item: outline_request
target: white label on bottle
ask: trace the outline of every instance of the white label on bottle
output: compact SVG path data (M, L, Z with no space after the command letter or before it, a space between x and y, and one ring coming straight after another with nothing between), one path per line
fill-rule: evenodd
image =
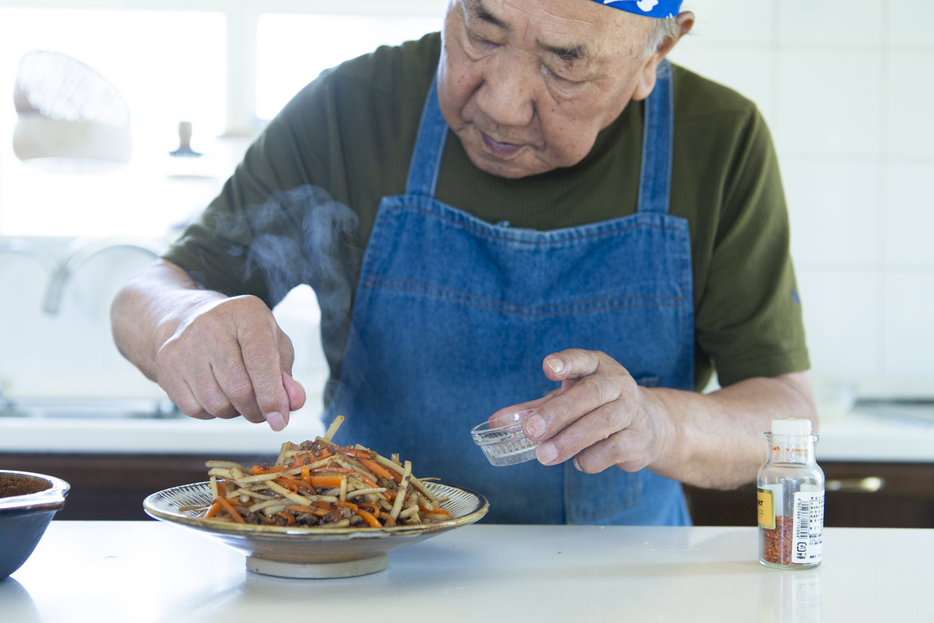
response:
M824 507L824 490L811 492L799 491L794 494L793 545L792 564L817 564L821 562L822 550L822 538Z

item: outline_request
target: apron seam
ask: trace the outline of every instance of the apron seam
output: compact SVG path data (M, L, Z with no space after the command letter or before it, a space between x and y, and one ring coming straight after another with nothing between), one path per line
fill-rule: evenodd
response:
M638 212L606 221L585 225L581 227L595 226L603 226L612 227L611 230L576 235L572 234L562 238L549 240L524 240L514 237L487 232L481 228L462 220L439 214L422 206L404 205L385 206L387 210L393 210L402 211L415 210L429 214L455 225L466 231L474 233L483 238L538 246L545 245L559 245L565 242L573 242L612 236L622 232L627 232L643 228L657 229L662 231L678 233L683 229L679 226L667 225L663 223L640 222L630 224L624 223L619 226L611 226L610 223L627 219L634 219L646 216L657 219L655 215L681 219L670 215L647 212ZM531 231L543 235L553 235L558 232L569 231L576 228L569 227L555 230L528 230L524 228L515 228L515 230ZM420 197L425 195L414 195Z
M516 309L508 312L509 308L517 308L518 306L485 297L480 297L464 292L432 286L425 282L381 277L370 273L365 278L366 285L391 290L423 294L437 299L459 301L486 309L493 309L521 316L545 316L580 313L587 313L595 309L600 311L641 307L664 308L679 307L684 297L646 296L617 297L550 306L539 306L526 311ZM601 304L616 301L645 301L644 304L627 304L623 303ZM655 300L672 301L671 303L651 304ZM563 307L584 307L588 309L574 309L562 310ZM550 307L558 308L553 311L544 311ZM488 304L481 304L475 301L484 301ZM395 281L397 285L390 283Z

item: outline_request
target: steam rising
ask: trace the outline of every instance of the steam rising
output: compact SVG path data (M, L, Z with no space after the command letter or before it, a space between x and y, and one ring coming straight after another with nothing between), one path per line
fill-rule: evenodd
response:
M263 206L249 208L248 219L253 238L246 250L245 276L248 280L256 270L261 270L265 276L270 297L274 304L283 299L293 287L305 283L310 284L317 292L319 284L328 284L332 290L335 286L346 295L346 303L349 308L349 285L346 258L347 250L345 241L355 238L358 222L356 214L347 207L333 200L325 190L313 185L303 185L292 190L277 192L270 197Z
M334 200L325 190L313 185L303 185L291 190L274 193L263 205L248 206L244 213L235 215L236 223L218 222L217 226L223 238L227 240L229 255L244 257L244 281L250 281L259 270L267 285L271 306L277 304L295 287L307 283L315 291L321 311L321 332L323 347L331 369L331 377L325 401L333 394L346 347L350 322L350 312L363 252L357 244L358 217L350 208Z

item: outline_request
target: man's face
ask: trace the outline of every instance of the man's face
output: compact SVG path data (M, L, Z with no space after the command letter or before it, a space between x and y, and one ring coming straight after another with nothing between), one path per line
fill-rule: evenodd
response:
M609 125L632 99L643 99L652 91L658 55L640 59L652 26L652 20L585 0L449 0L445 21L438 87L441 110L447 122L462 143L474 165L498 177L517 178L574 165L584 158L592 147L599 131Z

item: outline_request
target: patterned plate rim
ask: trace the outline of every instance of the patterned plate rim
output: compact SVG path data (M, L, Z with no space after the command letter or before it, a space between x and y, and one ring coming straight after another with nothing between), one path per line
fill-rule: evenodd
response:
M187 514L174 508L170 511L163 510L156 505L161 501L166 504L166 499L183 491L195 495L210 491L210 483L206 481L169 488L149 495L143 502L144 511L155 519L182 525L211 533L279 539L284 538L314 538L324 540L358 538L378 538L412 536L428 532L441 531L473 523L480 520L488 511L489 503L483 495L466 488L434 482L425 482L426 486L434 492L449 495L450 491L473 496L476 500L474 507L468 512L450 519L424 524L378 528L338 528L269 526L220 522Z

